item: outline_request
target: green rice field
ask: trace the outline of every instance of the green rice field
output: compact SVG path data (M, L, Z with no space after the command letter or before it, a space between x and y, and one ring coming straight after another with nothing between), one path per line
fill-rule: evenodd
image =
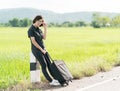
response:
M120 29L118 28L105 28L95 29L90 27L84 28L59 28L51 27L53 28L48 28L47 38L44 42L47 50L50 54L53 59L55 59L64 60L66 64L70 70L75 79L81 78L85 76L90 76L95 74L101 71L106 71L117 65L120 65ZM0 27L0 88L6 88L15 84L24 82L24 80L25 80L29 81L30 77L29 56L31 50L30 49L30 41L28 37L27 36L27 32L28 28L20 28L4 27ZM44 77L42 75L42 80L45 81Z

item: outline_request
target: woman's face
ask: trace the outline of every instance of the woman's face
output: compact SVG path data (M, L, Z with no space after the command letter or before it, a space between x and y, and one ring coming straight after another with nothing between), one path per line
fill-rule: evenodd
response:
M39 27L42 23L43 25L44 20L43 19L39 19L41 20L36 21L36 25Z

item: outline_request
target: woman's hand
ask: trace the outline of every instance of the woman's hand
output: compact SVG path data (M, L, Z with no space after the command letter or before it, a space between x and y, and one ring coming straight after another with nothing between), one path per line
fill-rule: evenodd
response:
M46 50L42 50L42 52L44 55L47 51Z
M43 27L46 28L47 28L47 24L43 22Z

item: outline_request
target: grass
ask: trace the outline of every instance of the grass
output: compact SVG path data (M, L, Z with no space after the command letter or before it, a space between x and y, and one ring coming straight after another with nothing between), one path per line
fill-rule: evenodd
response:
M47 40L44 41L47 49L53 59L63 59L67 65L74 77L75 78L81 78L85 76L90 76L96 74L97 72L110 70L114 65L120 65L120 38L119 34L120 34L119 28L106 28L96 29L88 27L89 28L48 28ZM5 88L12 85L23 82L25 79L29 80L29 60L30 46L30 42L27 36L27 32L28 28L13 28L9 27L5 28L6 27L1 27L0 30L0 88ZM42 79L44 80L44 78L42 75Z

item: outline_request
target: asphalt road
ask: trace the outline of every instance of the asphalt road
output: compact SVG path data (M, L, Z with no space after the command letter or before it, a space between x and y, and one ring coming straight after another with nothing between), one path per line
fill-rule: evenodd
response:
M98 83L90 85L86 87L76 90L77 91L120 91L120 76L118 76L113 78L112 78Z
M89 77L85 77L81 79L77 80L73 80L73 82L70 82L70 84L68 86L64 87L59 86L55 87L51 87L49 86L44 89L40 89L43 91L120 91L120 66L114 68L109 71L105 72L100 72L93 76Z

